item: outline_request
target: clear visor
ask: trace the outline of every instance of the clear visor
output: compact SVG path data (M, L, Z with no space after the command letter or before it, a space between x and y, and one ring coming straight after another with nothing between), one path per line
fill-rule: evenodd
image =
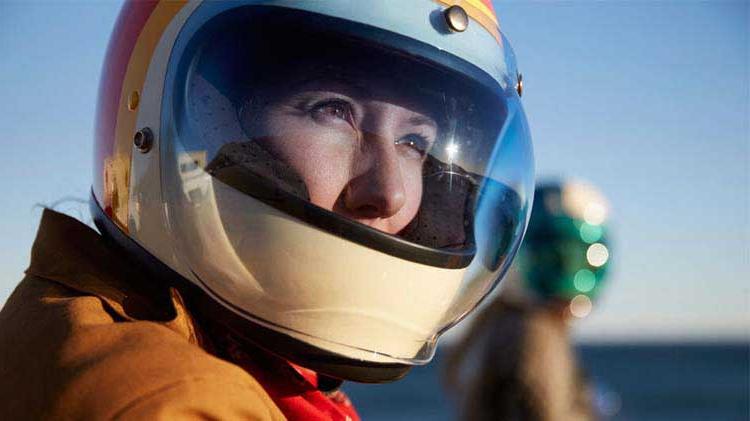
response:
M207 293L242 315L318 347L344 355L376 361L424 362L431 357L437 336L475 306L501 276L515 252L524 231L531 197L533 162L526 121L515 92L489 89L464 75L364 39L305 27L266 19L252 23L235 19L207 26L192 35L176 65L171 94L165 101L165 126L172 127L163 138L163 184L177 253Z

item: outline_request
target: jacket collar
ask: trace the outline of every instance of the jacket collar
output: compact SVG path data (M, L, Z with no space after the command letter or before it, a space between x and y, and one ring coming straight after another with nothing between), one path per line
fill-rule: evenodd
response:
M27 274L53 281L78 292L99 297L105 302L110 311L120 318L128 321L143 320L159 321L188 336L191 341L197 340L193 323L177 290L154 282L140 271L138 264L132 261L92 228L73 218L46 208L42 216L40 226L32 249L30 267L26 270Z

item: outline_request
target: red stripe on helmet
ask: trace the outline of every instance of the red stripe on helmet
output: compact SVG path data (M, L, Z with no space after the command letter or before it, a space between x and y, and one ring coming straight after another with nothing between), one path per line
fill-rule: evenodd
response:
M130 0L125 2L120 12L108 45L100 80L95 133L94 169L93 186L95 195L107 214L111 216L112 212L111 203L104 196L104 183L102 171L105 158L112 156L114 144L118 110L122 87L128 63L138 37L148 18L158 4L158 0Z

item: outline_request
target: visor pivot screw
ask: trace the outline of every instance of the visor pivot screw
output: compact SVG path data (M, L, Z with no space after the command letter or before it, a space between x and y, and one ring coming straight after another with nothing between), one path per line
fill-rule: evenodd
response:
M464 32L467 28L469 23L469 19L468 15L465 10L461 7L457 5L453 5L444 10L444 14L445 20L450 30L454 32Z
M517 79L516 90L520 98L522 96L523 92L523 75L520 73L517 74Z
M138 131L134 136L133 142L138 151L142 153L146 153L150 150L153 143L153 133L147 126Z

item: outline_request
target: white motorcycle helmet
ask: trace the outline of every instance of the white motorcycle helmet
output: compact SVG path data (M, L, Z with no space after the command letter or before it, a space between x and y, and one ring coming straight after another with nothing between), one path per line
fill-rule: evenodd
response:
M336 378L370 382L391 381L432 358L439 336L477 306L501 279L518 249L527 223L533 195L533 155L529 132L520 100L521 82L509 42L500 32L490 1L286 1L160 3L146 11L136 2L126 5L115 29L103 77L100 104L113 103L109 111L101 111L97 131L97 162L92 207L98 227L177 284L188 285L212 311L212 318L257 345L298 364Z

